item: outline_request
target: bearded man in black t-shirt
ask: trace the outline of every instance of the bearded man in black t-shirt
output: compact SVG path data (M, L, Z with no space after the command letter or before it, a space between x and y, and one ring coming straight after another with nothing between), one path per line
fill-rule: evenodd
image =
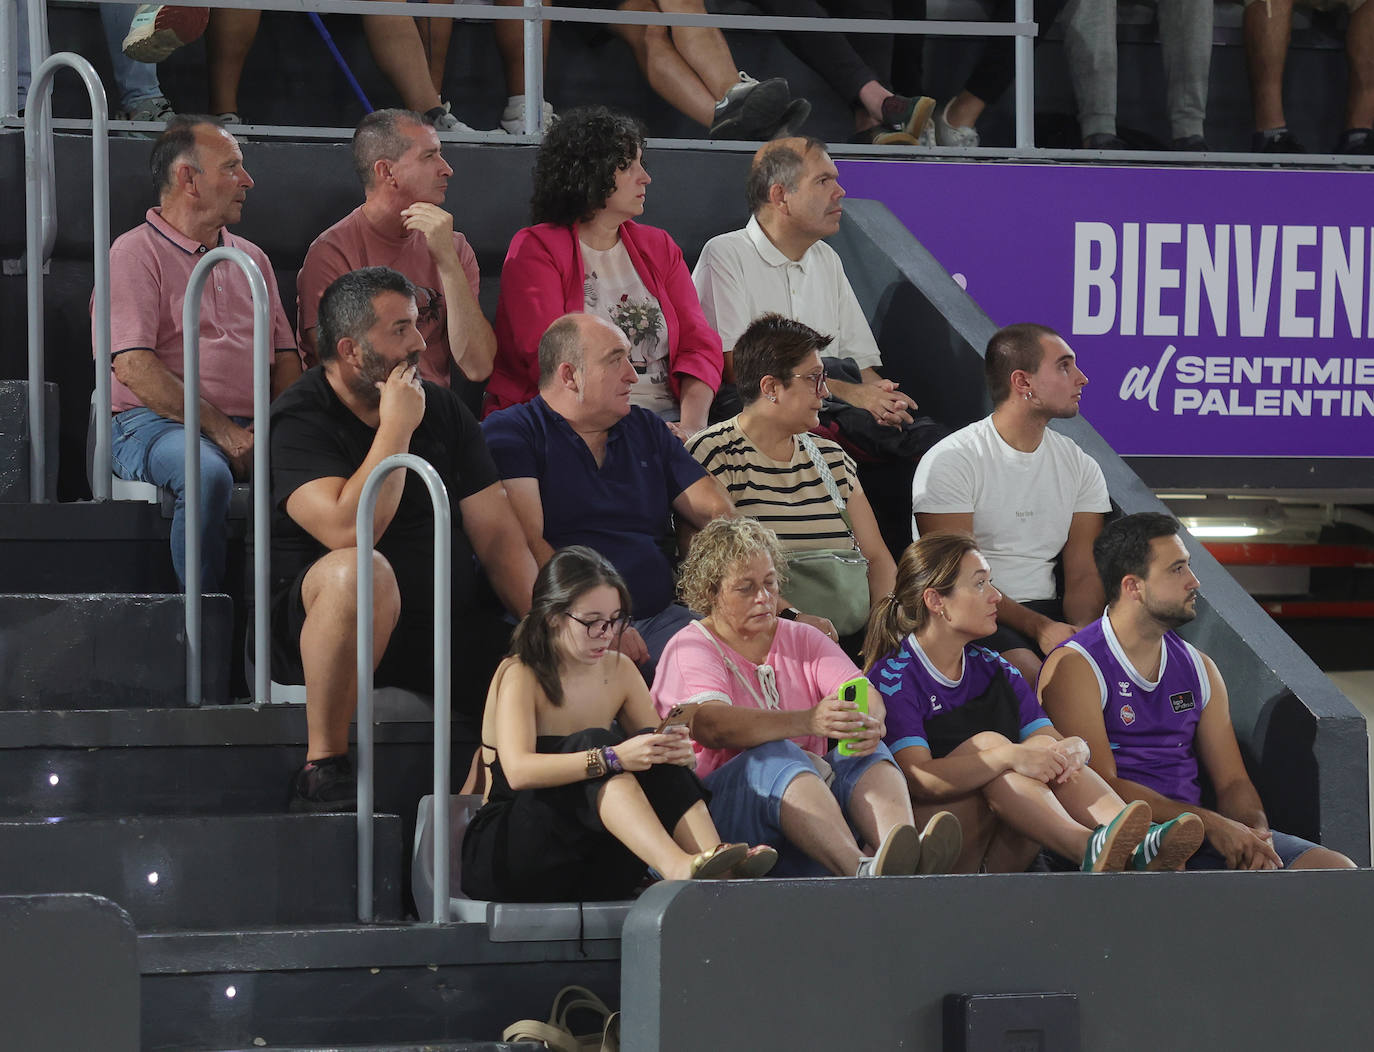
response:
M364 485L372 470L391 454L410 452L434 465L452 501L452 664L469 684L503 655L510 624L479 604L478 563L500 601L518 618L529 606L536 568L473 415L450 391L419 379L416 366L425 343L416 326L417 312L412 283L396 271L378 266L349 272L332 283L321 298L317 347L321 362L274 402L271 416L273 669L275 679L307 686L308 760L292 781L292 810L338 810L356 807L356 786L348 754L348 734L356 703L356 514ZM381 485L375 507L373 627L375 683L429 692L433 677L433 513L428 488L414 472L396 470ZM475 711L455 707L455 738L479 723L482 691L475 691Z

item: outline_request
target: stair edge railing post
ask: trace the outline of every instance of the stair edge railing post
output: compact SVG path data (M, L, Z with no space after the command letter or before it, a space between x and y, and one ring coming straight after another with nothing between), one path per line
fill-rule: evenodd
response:
M108 118L105 88L87 59L68 51L46 57L33 74L24 120L26 223L26 301L28 317L28 406L30 502L39 504L47 499L47 464L44 380L43 270L55 243L53 140L50 113L51 84L58 69L66 66L76 71L84 82L92 109L92 196L96 355L104 357L104 405L109 407L109 203ZM108 476L110 422L106 412L104 421L105 455ZM97 366L97 396L101 390L101 370ZM31 26L30 43L41 32ZM104 493L108 499L109 482L107 477Z
M1032 149L1035 145L1034 122L1034 62L1033 58L1034 36L1017 35L1014 41L1014 74L1015 136L1017 149ZM1031 23L1034 19L1032 0L1015 0L1014 18L1017 23Z
M183 422L185 433L185 586L185 613L187 706L197 707L202 704L201 602L202 584L200 567L201 539L200 475L199 332L203 288L213 268L222 261L236 264L249 282L253 306L254 444L254 528L267 509L267 434L256 430L266 418L266 381L269 358L269 301L265 279L254 261L241 249L219 246L204 254L191 273L183 306ZM255 573L255 684L258 701L268 700L262 689L263 677L271 671L263 657L267 651L267 609L263 601L266 585L269 535L254 537Z
M394 469L413 469L425 483L432 502L434 521L434 694L433 791L434 795L433 924L447 923L449 916L450 845L451 599L451 506L445 485L431 464L412 453L390 454L372 470L360 494L355 525L357 560L357 772L358 918L365 923L373 921L373 844L374 774L372 613L374 586L372 556L375 537L374 521L376 500L381 485Z

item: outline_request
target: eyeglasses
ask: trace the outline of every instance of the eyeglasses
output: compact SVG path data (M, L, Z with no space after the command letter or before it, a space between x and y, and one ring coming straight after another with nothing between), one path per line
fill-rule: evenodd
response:
M822 397L825 393L825 387L827 379L827 371L823 369L817 373L801 374L791 374L792 379L803 379L814 385L815 391L818 397Z
M589 637L597 638L605 636L608 632L613 635L622 632L631 619L624 616L612 619L599 619L585 620L569 612L565 612L566 617L580 624L585 628Z

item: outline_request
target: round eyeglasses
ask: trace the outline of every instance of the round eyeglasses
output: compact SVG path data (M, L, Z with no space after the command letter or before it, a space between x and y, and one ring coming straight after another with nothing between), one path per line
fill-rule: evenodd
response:
M828 373L823 369L817 373L799 374L792 374L792 378L804 380L813 385L817 396L822 398L826 392L825 387Z
M569 612L565 612L565 616L583 626L589 637L598 638L608 634L616 635L623 631L630 621L629 617L621 617L610 619L599 619L585 620Z

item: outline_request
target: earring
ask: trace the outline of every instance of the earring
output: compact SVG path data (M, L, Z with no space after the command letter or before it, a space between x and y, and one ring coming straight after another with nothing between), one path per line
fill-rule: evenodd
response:
M1027 390L1023 395L1023 399L1029 401L1031 398L1031 393Z
M776 395L771 395L771 394L767 396L770 402L777 403L778 400Z
M947 623L952 623L952 619L950 617L946 608L942 607L940 610L941 615Z

